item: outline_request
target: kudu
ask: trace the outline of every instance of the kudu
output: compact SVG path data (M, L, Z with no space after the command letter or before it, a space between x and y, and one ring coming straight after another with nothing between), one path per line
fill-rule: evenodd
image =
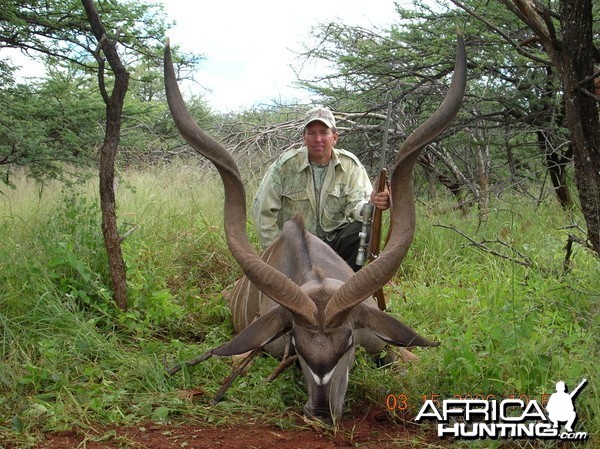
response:
M407 138L399 150L391 171L390 190L393 203L391 210L392 231L387 246L377 259L355 273L324 243L304 229L302 219L297 217L284 225L280 238L263 253L262 258L253 249L246 232L246 196L237 165L229 153L194 122L185 105L178 87L168 42L165 51L165 87L170 110L181 135L194 149L212 162L221 176L225 192L224 223L228 247L246 275L237 283L230 300L236 337L211 352L215 356L227 356L244 353L263 347L272 354L280 355L287 341L298 357L308 389L308 400L304 408L305 416L323 419L335 419L341 416L349 372L354 360L355 345L362 345L371 354L379 354L386 344L404 347L439 345L424 338L398 320L379 310L371 299L374 292L389 281L396 273L411 244L415 228L415 211L412 184L412 170L423 147L440 134L455 117L462 102L466 80L466 60L463 39L459 34L455 69L449 90L437 111Z

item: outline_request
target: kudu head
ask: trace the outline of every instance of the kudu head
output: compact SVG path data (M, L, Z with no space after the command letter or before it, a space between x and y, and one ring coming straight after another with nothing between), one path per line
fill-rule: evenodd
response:
M279 304L261 316L229 342L212 351L217 356L239 354L262 347L289 332L293 348L298 355L308 390L308 401L304 408L305 415L324 419L340 417L357 340L374 339L398 346L437 346L394 318L363 301L368 298L395 275L412 242L415 226L415 212L412 185L412 170L423 147L439 135L455 117L461 104L466 82L466 60L463 39L459 33L456 63L450 88L438 110L408 137L399 150L391 171L390 190L393 200L391 211L392 231L386 248L376 259L355 274L326 244L305 231L301 219L297 218L285 224L280 238L261 257L254 251L246 232L246 201L244 187L235 161L223 147L200 129L187 110L178 87L168 42L165 51L165 83L168 102L175 122L182 136L192 147L215 165L223 181L225 193L224 222L228 247L252 284ZM271 259L286 259L281 265L286 269L276 269Z

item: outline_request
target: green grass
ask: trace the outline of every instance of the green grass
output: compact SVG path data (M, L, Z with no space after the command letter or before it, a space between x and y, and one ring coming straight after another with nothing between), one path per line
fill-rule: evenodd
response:
M306 400L300 372L288 369L273 384L262 381L278 363L267 357L258 359L248 375L236 381L222 402L212 407L208 402L232 367L230 359L212 359L169 378L163 368L196 356L231 337L230 313L220 292L241 274L228 252L222 231L222 186L215 173L201 173L194 167L178 164L142 172L121 172L118 190L118 214L122 232L136 228L122 243L128 271L130 310L123 314L112 306L94 182L75 188L52 184L42 188L24 178L0 196L0 230L4 239L0 249L0 357L0 441L18 443L20 447L34 446L44 431L111 423L133 424L149 420L178 420L217 424L256 417L289 428ZM424 335L442 342L441 347L416 351L421 359L404 370L377 368L363 356L358 357L347 396L347 407L368 403L384 408L389 394L405 397L411 414L417 412L425 396L488 395L503 397L522 394L534 399L553 391L555 382L563 379L571 388L585 376L591 382L577 399L578 427L599 438L600 410L597 379L599 351L600 260L578 246L569 273L563 270L566 229L573 221L551 202L537 206L519 198L496 202L482 224L474 209L469 216L450 210L451 203L420 201L417 233L412 248L393 284L385 287L391 312ZM450 226L510 257L527 256L533 265L526 267L479 250Z

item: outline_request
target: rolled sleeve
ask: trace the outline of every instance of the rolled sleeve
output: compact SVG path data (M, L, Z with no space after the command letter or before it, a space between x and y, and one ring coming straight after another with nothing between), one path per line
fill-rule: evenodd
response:
M350 210L348 215L357 221L362 221L362 211L364 204L368 203L369 201L372 190L372 184L364 167L361 165L357 166L352 176L355 183L349 204L355 206Z
M253 202L251 213L259 238L259 243L264 250L277 239L280 233L280 229L278 224L278 220L282 205L281 197L278 191L280 183L277 167L272 166L264 176Z

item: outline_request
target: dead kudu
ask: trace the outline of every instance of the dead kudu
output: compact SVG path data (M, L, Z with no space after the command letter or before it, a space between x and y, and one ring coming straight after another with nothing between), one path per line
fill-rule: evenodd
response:
M393 230L386 248L377 259L355 273L325 244L305 230L301 218L296 218L286 223L279 239L260 256L254 251L246 232L246 203L245 192L236 163L224 148L198 127L187 110L178 87L168 43L165 50L165 82L168 101L174 120L182 136L194 149L213 163L221 176L225 192L224 223L228 247L246 275L238 282L230 298L234 327L237 334L233 339L204 355L228 356L250 352L255 353L261 348L278 357L289 350L297 355L307 385L308 399L303 411L306 417L329 420L341 417L349 372L353 363L356 345L361 345L371 354L380 354L386 344L403 347L439 345L426 339L398 320L379 310L371 298L374 292L389 281L396 273L411 244L415 228L415 210L411 175L416 161L423 147L439 135L455 117L461 105L466 81L466 60L463 39L459 34L455 69L449 90L437 111L407 138L399 150L391 173L390 190L393 200L390 216Z

